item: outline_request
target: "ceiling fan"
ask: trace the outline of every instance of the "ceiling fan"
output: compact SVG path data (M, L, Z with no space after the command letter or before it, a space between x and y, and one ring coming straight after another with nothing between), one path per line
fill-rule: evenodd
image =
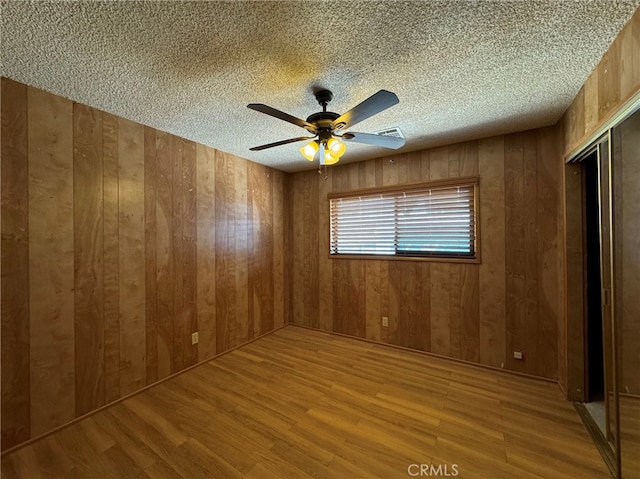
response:
M397 95L382 89L342 115L327 110L327 105L333 98L332 92L324 88L315 92L316 99L322 107L322 111L310 115L305 121L263 104L249 104L248 108L288 122L303 128L313 135L293 138L250 148L252 152L301 141L313 140L299 150L308 161L313 161L318 152L320 166L336 164L346 149L346 145L342 141L372 145L393 149L397 149L403 146L405 142L404 138L385 136L367 133L351 132L337 133L354 125L391 107L399 102Z

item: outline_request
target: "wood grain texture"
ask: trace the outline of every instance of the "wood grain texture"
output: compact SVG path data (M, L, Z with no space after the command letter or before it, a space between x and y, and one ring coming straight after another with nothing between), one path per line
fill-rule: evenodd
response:
M172 197L173 193L173 176L172 149L173 137L165 133L156 133L156 160L157 164L156 181L156 260L157 274L156 278L157 300L156 312L157 318L157 347L158 379L168 376L174 371L173 348L174 287L173 235L172 231L173 223L172 219L174 214Z
M251 178L251 194L254 200L249 204L252 212L252 228L254 242L250 247L250 261L249 275L254 288L248 304L254 304L254 313L251 319L254 327L249 329L250 339L273 329L275 324L274 297L277 289L276 284L274 257L271 253L275 248L274 221L271 211L274 211L275 195L273 179L274 172L268 168L255 164L248 164ZM274 278L275 281L264 281L263 278ZM278 285L281 293L282 285Z
M146 383L150 384L158 380L158 337L157 292L157 246L156 237L157 233L156 222L156 189L157 173L156 150L156 133L154 129L145 126L144 133L144 192L145 200L144 205L145 211L145 297L146 353L145 357L146 363Z
M321 330L329 331L332 329L333 319L333 293L332 288L333 266L333 262L325 261L321 259L329 255L330 247L330 236L329 231L319 231L318 240L318 275L318 289L319 297L318 326ZM333 180L329 177L323 177L319 180L318 193L318 224L328 224L330 211L327 195L332 189ZM380 314L376 314L373 318L377 318ZM373 162L366 163L373 165ZM371 298L375 301L377 298Z
M559 171L552 166L558 159L555 129L548 128L371 160L331 168L329 182L313 171L293 174L291 178L293 263L292 280L294 323L314 327L314 318L305 313L305 297L313 298L315 286L309 273L318 265L319 314L319 328L499 367L504 367L555 379L557 373L557 323L559 319L558 272L558 226L560 188ZM323 248L306 248L306 242L315 236L328 243L329 217L321 205L328 194L380 186L389 186L472 175L479 175L480 264L343 259L331 259ZM525 350L526 363L507 363L515 347ZM320 214L315 218L309 214L310 208L319 208ZM303 197L310 192L318 198L317 203ZM388 317L389 327L381 326L382 316ZM511 316L507 321L507 288Z
M104 272L103 265L104 243L103 218L102 121L102 114L98 111L80 104L73 104L73 196L74 256L75 374L75 396L76 416L82 415L105 404L104 365Z
M620 32L589 77L559 122L564 134L562 153L567 154L582 144L599 126L604 121L640 88L640 9L638 9Z
M3 78L1 98L2 117L1 132L2 143L1 148L1 255L2 269L1 294L1 372L2 380L1 413L2 431L1 442L4 448L9 448L30 438L30 420L29 295L29 192L27 105L27 86Z
M525 351L526 327L527 321L525 316L526 292L526 273L525 208L524 173L524 134L515 134L505 138L505 229L508 233L505 242L506 301L505 306L507 337L506 335L507 359L506 366L522 372L525 368L523 362L513 358L513 351Z
M2 449L9 448L187 367L283 324L288 313L285 217L287 213L286 174L247 161L2 78L2 292ZM253 324L247 320L250 300L256 312ZM253 176L251 204L247 187L249 170ZM191 345L191 333L199 332L200 344ZM255 213L256 224L249 225L249 212Z
M319 237L316 224L317 226L319 219L319 214L318 205L319 201L318 194L319 186L318 188L319 179L314 175L309 174L304 177L302 198L303 212L305 220L302 224L303 232L302 236L303 244L303 258L302 265L304 289L302 295L304 323L312 327L318 327L319 305L319 288L318 284L319 278L318 262L313 260L314 256L307 254L307 250L318 251L319 245Z
M197 196L196 171L196 145L193 141L182 140L182 166L183 186L182 193L183 197L182 224L182 255L179 259L182 263L182 290L176 293L182 295L183 309L183 332L182 336L183 348L183 358L180 369L186 368L198 362L198 344L192 344L192 333L198 332L197 311Z
M249 338L249 329L253 330L253 325L249 323L249 271L250 265L249 244L249 231L248 216L249 212L248 179L248 162L238 162L232 161L228 164L234 169L234 179L233 188L235 199L233 230L233 234L230 246L235 247L235 251L233 263L235 276L235 320L232 326L232 332L229 336L230 340L229 344L231 347L246 342Z
M481 228L482 262L479 268L479 323L480 362L495 367L502 367L506 360L506 326L505 313L506 287L505 254L505 212L503 208L494 208L494 205L505 204L504 171L505 166L504 137L500 136L479 141L479 168L481 172L480 215Z
M538 160L537 165L537 240L537 265L538 273L537 304L539 320L537 338L539 351L544 351L545 355L538 355L539 361L538 368L542 376L555 375L559 367L559 349L552 345L557 344L563 313L560 285L562 281L558 259L561 255L559 244L560 233L559 228L559 220L562 207L560 200L561 184L561 164L555 160L559 155L554 127L539 130L537 137Z
M103 244L104 250L103 254L104 318L104 349L105 399L106 403L116 400L120 397L120 384L119 380L120 364L119 277L119 207L118 196L119 186L118 163L118 118L103 112L103 216Z
M640 397L640 380L637 373L637 366L640 355L640 299L637 294L640 289L640 260L638 256L640 241L640 226L637 220L640 216L640 191L638 187L640 176L640 113L636 112L613 131L613 162L612 166L613 184L614 257L613 284L615 295L614 304L617 344L619 382L618 391ZM633 450L631 442L628 447Z
M599 479L607 476L607 469L575 411L553 383L500 373L393 348L290 326L198 367L26 447L2 457L2 478L37 477L130 477L199 478L210 477L272 479L283 478L407 477L409 464L449 465L456 464L460 478L516 478Z
M197 319L200 330L198 354L200 362L216 355L216 306L215 243L215 231L216 227L215 214L215 165L216 153L214 149L197 144L196 151L197 212Z
M640 89L640 9L638 9L620 32L582 87L558 123L557 132L560 139L559 151L563 157L586 145L588 138L630 98ZM580 197L580 171L568 164L563 172L563 194L560 199L565 211L558 223L558 233L563 239L559 252L558 275L563 281L559 299L565 306L560 318L559 352L561 385L572 400L581 400L584 391L583 350L581 345L583 336L582 325L582 292L576 289L581 282L583 273L581 264L582 252L580 224L575 215L581 213L581 205L576 203Z
M119 271L120 337L120 391L123 396L135 391L146 385L145 298L145 272L144 189L138 186L144 183L144 126L120 118L118 122L119 190Z
M566 351L566 362L563 366L566 370L566 381L563 385L568 397L575 401L584 401L584 304L582 300L584 284L584 251L582 237L583 233L582 222L582 189L583 179L581 166L576 163L565 165L563 182L565 211L564 218L564 235L563 254L565 263L564 286L566 300L564 307L564 320L560 327L566 343L560 346Z
M285 181L289 174L275 170L271 171L272 177L272 182L273 210L271 214L272 219L273 265L273 327L277 328L285 325L285 297L288 286L287 282L288 272L285 272L285 260L282 253L285 249L285 237L288 232L285 227L285 219L288 209L288 203L285 191ZM263 325L263 331L268 331L268 325Z
M184 287L183 238L183 212L184 198L183 191L184 185L183 162L183 144L182 139L172 136L171 149L172 189L171 202L172 206L171 229L172 243L171 260L173 264L172 291L173 299L173 315L171 327L171 336L173 344L171 348L172 354L172 373L181 370L184 356L185 314L186 306L183 294Z
M71 101L29 87L28 91L29 205L29 249L30 381L31 433L34 437L75 418L74 310L73 139L73 106Z
M230 347L229 336L230 324L235 321L235 297L234 293L235 287L230 286L235 283L235 277L232 264L235 254L235 250L232 243L233 237L233 219L231 206L234 200L232 187L233 183L233 176L229 174L229 158L224 154L217 154L215 164L215 213L216 223L215 234L216 256L215 264L216 318L216 350L221 353Z

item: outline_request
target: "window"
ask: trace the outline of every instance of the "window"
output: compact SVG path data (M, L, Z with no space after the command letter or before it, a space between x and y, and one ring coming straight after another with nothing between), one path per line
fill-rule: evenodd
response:
M400 187L380 188L344 193L330 194L330 252L331 256L353 255L442 258L476 259L477 245L476 227L477 223L475 203L478 178L460 178L455 180L440 181Z

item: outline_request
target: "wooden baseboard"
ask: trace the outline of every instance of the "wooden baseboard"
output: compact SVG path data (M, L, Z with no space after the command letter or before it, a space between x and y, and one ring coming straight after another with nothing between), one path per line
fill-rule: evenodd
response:
M0 457L29 445L76 423L101 411L143 392L164 382L172 379L184 373L240 348L269 335L281 329L285 328L289 324L285 324L270 331L245 342L232 348L215 355L209 358L159 380L140 389L132 393L126 395L72 420L51 430L30 439L0 452Z
M457 358L454 358L425 351L413 349L398 345L376 341L346 334L300 325L289 323L286 325L305 329L317 331L333 335L357 340L373 344L394 348L448 361L464 364L470 366L492 371L509 374L536 380L553 383L559 386L559 382L555 379L532 375L528 374L473 362Z

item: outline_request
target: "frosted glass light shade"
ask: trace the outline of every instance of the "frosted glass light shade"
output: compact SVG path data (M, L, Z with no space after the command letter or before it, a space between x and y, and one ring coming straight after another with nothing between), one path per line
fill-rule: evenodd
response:
M327 143L327 149L330 151L332 156L339 159L344 153L346 151L346 147L345 143L335 138L330 138Z
M300 148L300 151L305 158L309 161L313 161L317 152L319 148L319 146L318 142L314 140Z

